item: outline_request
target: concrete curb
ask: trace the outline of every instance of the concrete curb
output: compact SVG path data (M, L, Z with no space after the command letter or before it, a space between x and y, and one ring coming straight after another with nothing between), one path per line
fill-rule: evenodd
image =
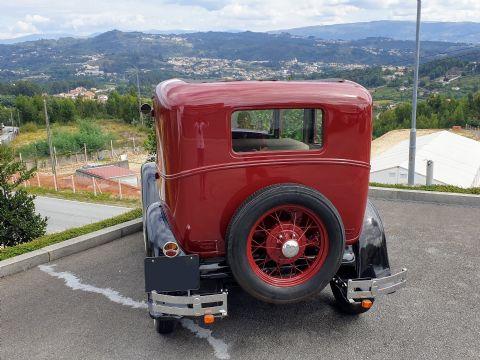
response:
M41 249L37 250L7 259L0 262L0 278L30 269L36 266L64 257L104 244L142 230L142 219L139 218L90 233L55 244L47 246Z
M449 205L460 205L465 206L480 207L480 195L438 192L415 190L410 190L376 187L369 187L369 197L374 199L395 200L422 202Z

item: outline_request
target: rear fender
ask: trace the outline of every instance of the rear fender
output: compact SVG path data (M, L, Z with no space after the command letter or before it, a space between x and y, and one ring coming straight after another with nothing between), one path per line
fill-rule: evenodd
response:
M166 214L160 201L151 204L148 207L145 215L144 222L146 237L150 247L153 251L153 256L163 256L162 249L167 242L171 242L178 243L174 235L168 222ZM179 255L184 255L183 251L180 247Z
M355 247L357 275L360 278L377 278L391 276L385 233L382 221L376 207L368 199L366 208L362 230L358 243Z

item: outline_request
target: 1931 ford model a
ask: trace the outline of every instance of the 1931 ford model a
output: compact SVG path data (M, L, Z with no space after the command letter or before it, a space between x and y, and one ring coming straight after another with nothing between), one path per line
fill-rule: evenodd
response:
M303 300L318 293L329 283L339 308L348 313L357 314L367 311L378 294L394 292L406 282L406 269L391 276L383 226L377 211L367 199L369 178L372 123L372 102L370 94L358 84L341 80L314 82L256 82L186 83L177 79L160 83L155 91L153 111L158 142L156 163L147 163L142 168L142 197L144 209L145 261L145 281L149 310L159 333L173 331L174 320L186 316L203 316L206 323L227 315L227 296L229 283L235 282L254 297L270 303L289 303Z

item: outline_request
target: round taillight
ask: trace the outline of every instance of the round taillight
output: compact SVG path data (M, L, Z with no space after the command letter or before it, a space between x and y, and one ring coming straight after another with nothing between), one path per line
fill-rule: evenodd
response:
M165 256L168 257L174 257L178 255L179 253L179 247L177 243L173 242L168 242L163 246L162 250Z

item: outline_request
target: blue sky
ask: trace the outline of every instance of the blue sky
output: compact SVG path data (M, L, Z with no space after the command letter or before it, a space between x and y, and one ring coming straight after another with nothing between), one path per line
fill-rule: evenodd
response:
M57 0L0 0L0 38L10 38L39 33L65 33L75 35L87 35L112 29L129 30L165 30L176 29L199 30L246 30L261 31L315 25L389 19L404 20L415 20L416 0L225 0L114 0L83 0L79 1ZM429 21L473 21L480 22L480 0L423 0L423 19Z

